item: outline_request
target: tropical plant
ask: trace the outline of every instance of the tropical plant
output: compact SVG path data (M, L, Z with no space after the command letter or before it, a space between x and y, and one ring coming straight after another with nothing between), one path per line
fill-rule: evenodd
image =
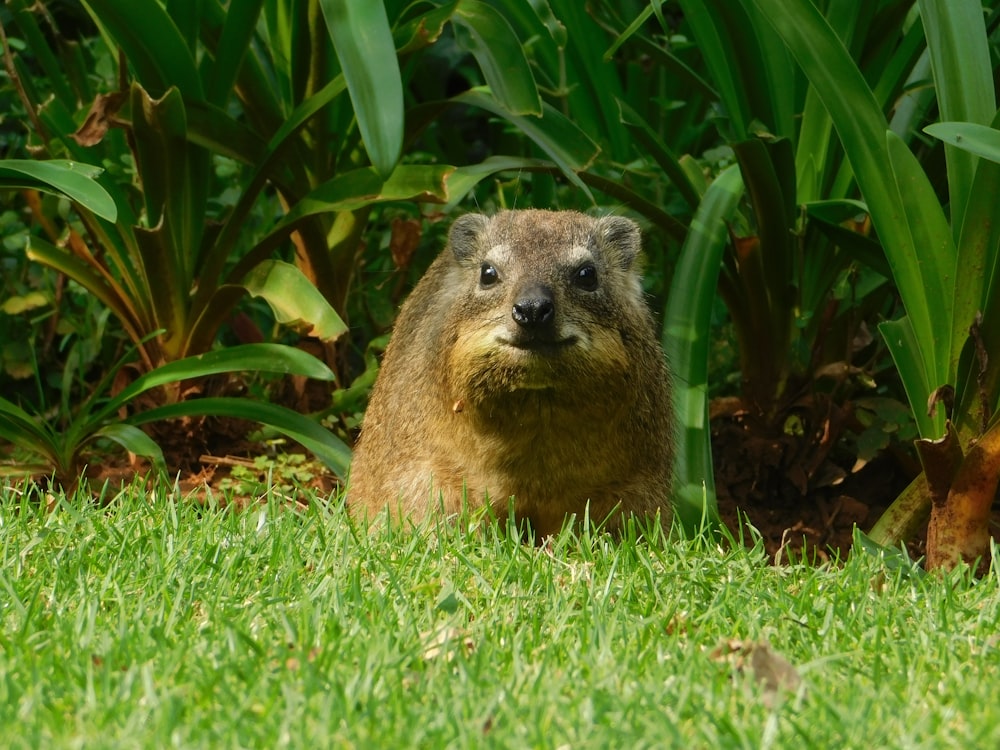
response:
M789 5L778 0L751 0L773 26L809 78L837 130L882 245L905 308L905 315L880 326L902 379L922 438L917 444L924 472L872 531L878 541L894 543L932 510L928 538L928 566L934 567L981 561L988 553L988 514L1000 475L1000 430L996 416L1000 385L1000 364L987 356L1000 346L998 327L1000 239L993 220L1000 168L995 162L978 158L980 137L997 118L992 66L983 8L979 0L918 0L941 120L959 123L934 125L928 132L944 139L948 187L946 213L925 170L889 124L870 87L829 24L811 3Z
M16 202L12 201L10 210L5 212L3 219L18 228L17 236L4 237L5 250L1 312L4 324L0 332L0 362L3 368L0 378L10 377L15 381L28 381L33 375L41 391L43 385L36 365L51 354L53 341L59 333L65 334L75 328L89 331L90 335L65 347L58 346L65 365L61 378L45 383L58 391L65 402L71 397L72 383L67 380L99 355L107 312L86 295L77 295L60 287L49 274L47 289L35 288L38 281L25 272L25 262L11 256L15 251L19 257L29 230L20 221ZM0 161L0 191L21 191L37 203L38 193L48 193L62 200L75 199L111 222L116 218L116 208L111 197L94 179L103 170L87 165L58 160L42 161L9 159ZM56 307L71 308L66 298L83 299L88 314L72 321L53 315ZM14 389L4 382L4 394L12 399ZM44 329L30 322L48 318Z
M133 155L141 200L134 206L135 186L103 181L119 208L120 220L115 226L81 209L81 229L72 226L65 248L41 239L32 240L31 256L72 276L109 305L136 343L154 329L166 331L139 347L146 367L208 349L235 304L248 293L266 298L279 321L309 320L314 335L331 341L346 329L341 319L357 262L361 235L373 204L390 201L454 201L485 175L525 165L540 167L538 160L505 159L462 171L446 164L398 163L402 152L446 106L471 105L520 123L551 158L541 168L562 169L570 176L591 158L594 146L565 118L545 111L517 39L499 14L486 4L469 0L417 9L398 3L293 2L225 4L212 0L195 13L191 5L99 0L86 5L110 48L123 52L118 90L99 94L70 85L66 57L80 50L50 49L27 2L12 2L15 22L49 79L61 82L48 104L23 74L19 82L44 149L83 161L95 159L94 149L104 150L100 161L118 163L126 153ZM418 77L412 60L441 37L448 25L477 60L488 88L474 88L445 101L420 102L406 111L400 61L408 79ZM249 167L234 199L220 209L212 203L212 167L219 154ZM272 186L279 200L263 227L254 227L254 212ZM77 101L94 101L86 123L79 129L74 116ZM271 256L292 239L295 267ZM125 128L128 138L107 130L111 126Z
M0 474L9 475L53 474L56 481L65 488L75 487L84 467L87 449L100 439L109 440L136 454L150 459L158 473L165 474L167 470L160 446L137 426L162 419L213 415L263 422L309 449L340 478L346 478L351 452L342 442L315 422L289 409L244 398L201 398L170 404L123 417L122 413L142 394L166 384L217 374L248 370L299 375L322 380L333 380L333 373L324 364L307 354L290 347L270 344L247 344L174 361L142 375L116 394L111 394L116 375L126 362L124 358L108 371L86 399L62 421L52 423L35 417L7 399L0 398L0 436L28 455L20 455L16 464L0 467Z
M106 221L113 222L117 219L117 209L113 199L95 179L104 170L89 165L65 160L38 161L13 159L0 160L0 188L42 191L64 196L76 202Z
M128 362L129 354L110 369L76 410L66 402L58 412L67 418L53 423L39 419L5 398L0 398L0 437L34 457L0 469L0 474L36 475L52 473L59 484L73 488L79 479L87 448L101 438L109 440L138 455L151 459L158 472L166 472L162 451L155 442L135 425L167 418L218 415L263 422L313 451L338 476L345 479L351 454L344 444L315 422L280 406L245 399L225 398L198 399L122 418L121 414L140 395L165 384L222 373L248 370L298 375L332 381L333 373L322 363L303 352L283 346L256 343L178 360L142 375L118 393L110 395L117 373ZM0 160L0 188L46 191L69 198L107 222L116 221L116 205L109 194L95 179L103 170L88 165L65 161Z

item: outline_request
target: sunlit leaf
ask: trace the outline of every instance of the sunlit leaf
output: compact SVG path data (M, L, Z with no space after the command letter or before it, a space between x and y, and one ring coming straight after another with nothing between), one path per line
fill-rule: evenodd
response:
M304 217L321 213L354 210L373 203L393 201L421 201L444 203L447 199L446 178L455 168L447 165L399 165L387 180L383 180L373 168L362 168L342 173L317 187L295 204L270 233L271 236L287 234L288 229Z
M269 260L259 264L244 277L241 284L251 296L260 297L267 302L279 323L287 325L303 324L309 327L307 335L326 341L333 341L347 330L347 326L310 280L295 265L277 260Z
M104 170L87 164L64 160L33 161L29 160L6 159L0 161L0 185L5 187L34 189L58 195L64 195L104 219L113 222L117 219L117 207L112 197L95 179Z
M167 363L139 377L128 386L92 417L91 421L97 423L140 394L158 386L182 380L230 372L264 372L299 375L320 380L334 380L334 374L325 364L308 353L293 347L278 344L260 343L240 345L193 356Z
M997 128L970 122L940 122L926 126L923 131L930 135L956 147L994 162L1000 163L1000 132Z

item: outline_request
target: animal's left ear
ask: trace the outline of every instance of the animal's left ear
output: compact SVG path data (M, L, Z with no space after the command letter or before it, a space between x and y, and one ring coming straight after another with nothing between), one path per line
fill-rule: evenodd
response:
M639 226L633 221L627 218L618 216L605 216L597 219L597 236L600 244L608 252L608 256L616 261L625 270L630 269L638 256L641 249L641 232Z

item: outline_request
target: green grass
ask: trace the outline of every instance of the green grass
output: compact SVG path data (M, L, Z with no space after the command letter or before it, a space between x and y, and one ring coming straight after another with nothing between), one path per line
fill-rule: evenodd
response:
M340 507L291 512L275 501L247 510L207 508L128 490L101 508L59 498L53 511L8 489L0 504L0 746L16 748L241 747L426 747L983 748L1000 746L999 576L934 578L862 553L839 567L769 566L761 549L725 549L700 540L659 544L564 533L545 549L523 546L491 530L467 533L451 528L428 534L379 531L369 538L353 531ZM768 642L802 674L800 690L770 693L715 650L731 639Z

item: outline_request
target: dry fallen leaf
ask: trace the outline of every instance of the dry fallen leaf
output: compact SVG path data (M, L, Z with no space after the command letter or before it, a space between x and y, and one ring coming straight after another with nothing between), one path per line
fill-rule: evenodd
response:
M765 641L752 642L733 639L719 646L710 653L711 658L717 661L727 661L739 672L749 671L757 682L763 686L765 702L770 706L780 691L797 692L803 680L797 669L783 656L771 648L770 644Z
M462 647L467 654L474 650L474 642L457 628L452 626L446 626L436 630L423 632L420 637L424 645L423 658L428 661L442 656L448 661L453 660L456 645Z
M419 245L422 232L422 222L415 219L394 219L391 227L390 250L391 256L397 269L407 269Z
M70 135L79 145L87 147L96 145L101 142L110 127L115 124L113 119L125 101L128 92L114 92L109 94L98 94L93 103L84 122L76 132Z

